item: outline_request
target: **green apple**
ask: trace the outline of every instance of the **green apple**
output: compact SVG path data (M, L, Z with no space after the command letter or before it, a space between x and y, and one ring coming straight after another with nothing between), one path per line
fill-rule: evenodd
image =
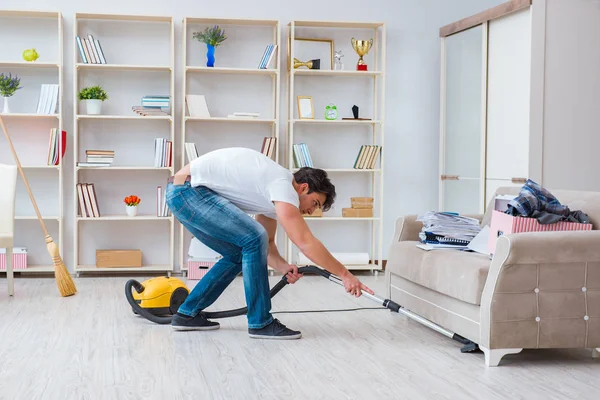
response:
M35 61L40 57L34 48L31 49L28 49L24 51L22 55L24 60L27 61Z

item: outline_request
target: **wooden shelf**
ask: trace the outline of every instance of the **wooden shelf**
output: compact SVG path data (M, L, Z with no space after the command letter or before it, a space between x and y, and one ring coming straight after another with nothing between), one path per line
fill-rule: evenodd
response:
M265 75L277 75L279 72L275 69L244 68L224 67L217 67L195 66L186 66L186 72L208 73L221 74L242 74Z
M43 62L39 62L35 61L35 62L18 61L12 62L9 61L5 62L0 62L0 67L7 68L59 68L60 66L59 64L55 63Z
M32 18L59 18L61 13L57 12L33 11L14 10L0 10L0 17Z
M276 20L271 20L249 19L227 18L197 18L189 17L185 19L187 24L196 24L219 25L228 25L251 26L257 26L276 27L280 21Z
M172 116L151 116L129 115L90 115L80 114L76 116L76 119L81 120L159 120L172 121Z
M75 170L110 170L121 171L125 170L132 171L171 171L173 167L157 167L135 166L119 166L101 167L97 167L77 166Z
M143 215L139 214L134 217L130 217L124 214L122 215L109 215L98 217L86 217L78 216L75 218L79 221L133 221L173 221L173 216L164 217L160 217L153 215Z
M75 18L81 20L99 20L122 21L133 21L154 22L158 22L171 23L172 18L167 16L137 15L129 15L107 14L81 13L76 13Z
M33 215L34 216L15 216L15 219L18 220L37 220L37 216ZM56 221L60 220L60 217L58 216L43 216L42 214L42 219L45 220L56 220Z
M344 120L340 119L336 120L312 119L294 119L291 123L298 124L308 124L331 125L370 125L381 124L381 121L377 120Z
M209 122L214 122L237 123L265 123L272 124L276 122L276 119L247 118L239 118L217 117L206 118L196 117L192 117L186 116L185 119L186 121Z
M156 271L154 272L167 271L173 271L170 265L165 264L163 265L144 265L141 267L134 267L112 268L100 268L93 265L78 265L76 271L79 272L135 272Z
M46 119L51 118L56 119L60 118L58 114L47 114L25 113L10 113L6 114L0 113L0 115L3 119L14 118L21 118L42 119Z
M42 169L55 170L59 170L60 168L60 166L47 165L22 165L22 168L25 169Z
M293 23L295 27L305 27L328 28L338 28L361 29L371 29L380 28L384 26L384 22L355 22L333 21L294 21ZM291 27L291 23L287 25Z
M95 64L77 63L76 65L77 69L104 69L108 70L135 71L143 70L150 71L161 71L170 72L173 68L170 66L163 66L141 65L112 64Z
M295 69L291 71L293 75L319 76L329 76L352 77L372 77L381 75L384 73L381 71L366 71L344 70L323 70L301 69Z
M25 269L14 269L14 274L21 273L27 274L30 273L54 273L55 269L53 265L32 265L30 266L29 266ZM5 268L4 270L0 270L0 273L6 273L6 272Z

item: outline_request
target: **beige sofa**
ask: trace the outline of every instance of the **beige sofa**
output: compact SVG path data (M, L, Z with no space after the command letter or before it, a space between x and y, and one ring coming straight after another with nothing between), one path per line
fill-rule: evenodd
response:
M590 348L596 358L600 350L600 225L600 192L550 190L562 204L568 205L571 210L581 210L589 215L594 229L589 231L520 233L498 237L494 258L482 254L452 250L439 250L425 251L416 247L422 225L415 215L398 218L386 268L387 297L405 308L477 344L484 353L486 365L495 367L505 355L519 352L523 349L550 348ZM477 216L484 224L489 224L493 207L489 204L486 214ZM499 188L497 194L518 194L520 187Z

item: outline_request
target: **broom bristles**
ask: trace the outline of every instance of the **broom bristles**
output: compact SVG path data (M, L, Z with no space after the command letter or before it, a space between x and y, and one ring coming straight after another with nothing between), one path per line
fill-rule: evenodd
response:
M58 247L51 237L47 234L46 240L48 251L52 259L54 265L56 282L60 293L64 297L74 295L77 291L76 287L60 255Z

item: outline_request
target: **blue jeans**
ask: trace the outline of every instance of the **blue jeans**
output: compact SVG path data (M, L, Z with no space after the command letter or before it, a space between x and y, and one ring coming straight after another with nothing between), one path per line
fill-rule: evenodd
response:
M202 186L192 187L188 181L181 185L168 184L166 190L166 202L175 218L196 238L210 248L223 256L195 286L179 309L179 313L189 316L194 316L214 303L217 299L238 274L242 271L246 303L248 308L247 319L249 328L259 329L271 323L273 318L270 312L271 308L270 288L268 278L267 258L269 245L267 231L263 226L228 200L210 189Z

